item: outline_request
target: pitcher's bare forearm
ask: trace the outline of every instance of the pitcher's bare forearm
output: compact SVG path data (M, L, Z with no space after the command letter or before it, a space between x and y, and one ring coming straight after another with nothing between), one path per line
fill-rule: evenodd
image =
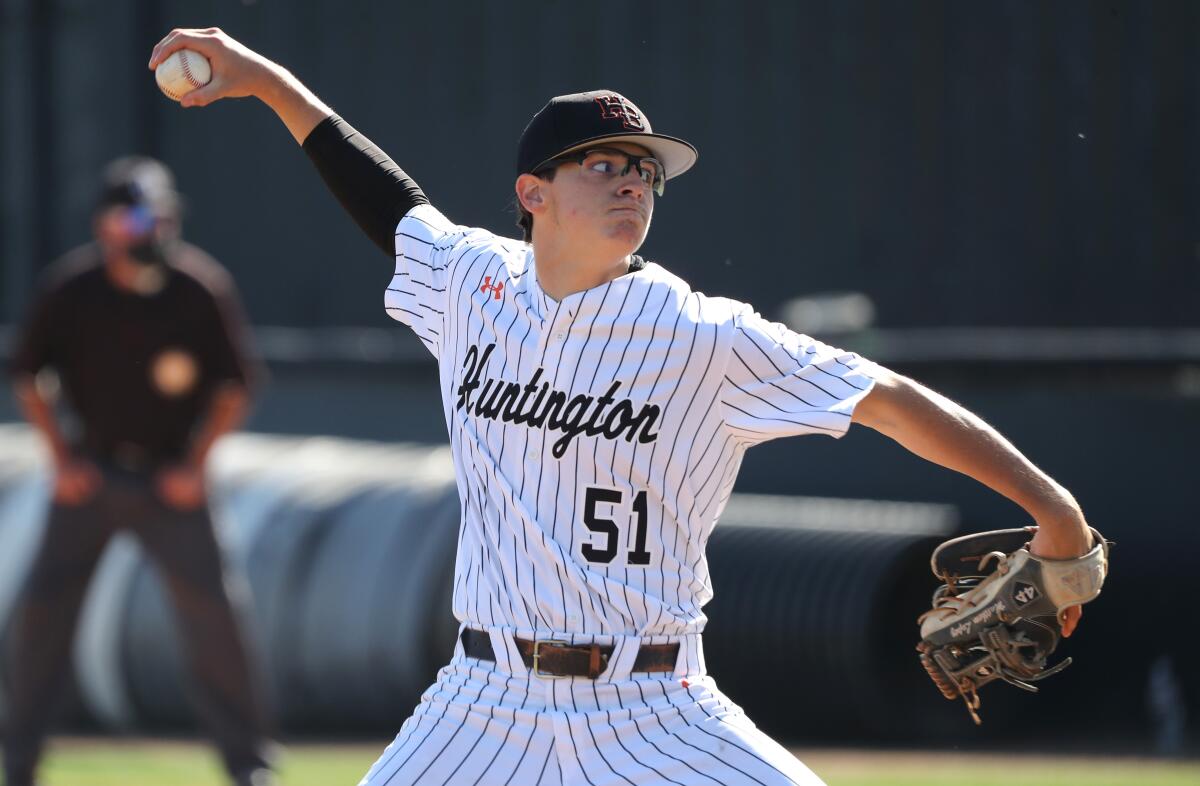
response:
M855 409L854 422L866 425L890 437L918 456L974 478L1024 508L1044 531L1038 540L1044 556L1072 557L1087 551L1091 537L1079 505L1069 492L1038 468L997 431L980 418L954 402L905 377L885 371L872 391Z
M276 64L271 64L275 66L264 81L263 86L257 97L273 110L287 128L297 143L302 144L314 128L323 120L333 114L333 110L324 103L296 77L291 72Z

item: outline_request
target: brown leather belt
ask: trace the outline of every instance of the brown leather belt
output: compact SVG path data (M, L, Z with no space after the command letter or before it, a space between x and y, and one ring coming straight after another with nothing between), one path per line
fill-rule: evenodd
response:
M610 645L586 644L571 644L567 642L546 640L532 641L514 637L513 639L525 665L537 675L554 677L577 676L596 679L606 668L614 648ZM677 643L655 645L641 644L631 669L632 672L674 672L680 647ZM461 638L465 654L470 657L495 662L496 658L489 636L486 632L464 627Z

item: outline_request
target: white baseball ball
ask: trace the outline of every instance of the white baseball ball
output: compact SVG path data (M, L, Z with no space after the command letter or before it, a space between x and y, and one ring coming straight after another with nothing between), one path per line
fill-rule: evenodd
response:
M156 82L165 95L175 101L180 101L183 96L195 89L206 85L211 79L211 67L207 58L194 50L182 49L173 53L157 66L155 73Z

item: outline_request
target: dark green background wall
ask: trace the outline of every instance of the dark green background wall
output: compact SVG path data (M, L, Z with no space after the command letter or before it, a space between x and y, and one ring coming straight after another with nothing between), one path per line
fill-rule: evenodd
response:
M377 2L246 0L4 0L1 108L3 322L22 311L33 271L85 235L95 172L111 156L136 150L158 154L174 165L192 205L187 232L233 268L259 324L383 325L382 294L390 266L339 212L290 138L264 107L248 101L185 112L159 95L143 66L153 43L171 27L215 24L286 65L411 172L454 219L508 231L514 143L528 117L552 94L606 86L626 93L642 106L658 129L694 140L702 152L698 168L667 188L646 250L705 290L750 300L768 315L787 297L809 292L859 290L875 300L880 325L1197 325L1200 265L1197 47L1200 6L1191 2L608 2Z

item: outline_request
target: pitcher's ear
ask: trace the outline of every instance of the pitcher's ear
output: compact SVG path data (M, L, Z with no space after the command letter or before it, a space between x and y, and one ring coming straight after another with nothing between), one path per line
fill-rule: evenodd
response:
M546 200L545 186L547 182L531 174L522 174L517 179L515 185L515 191L518 202L529 213L536 215L545 210Z

